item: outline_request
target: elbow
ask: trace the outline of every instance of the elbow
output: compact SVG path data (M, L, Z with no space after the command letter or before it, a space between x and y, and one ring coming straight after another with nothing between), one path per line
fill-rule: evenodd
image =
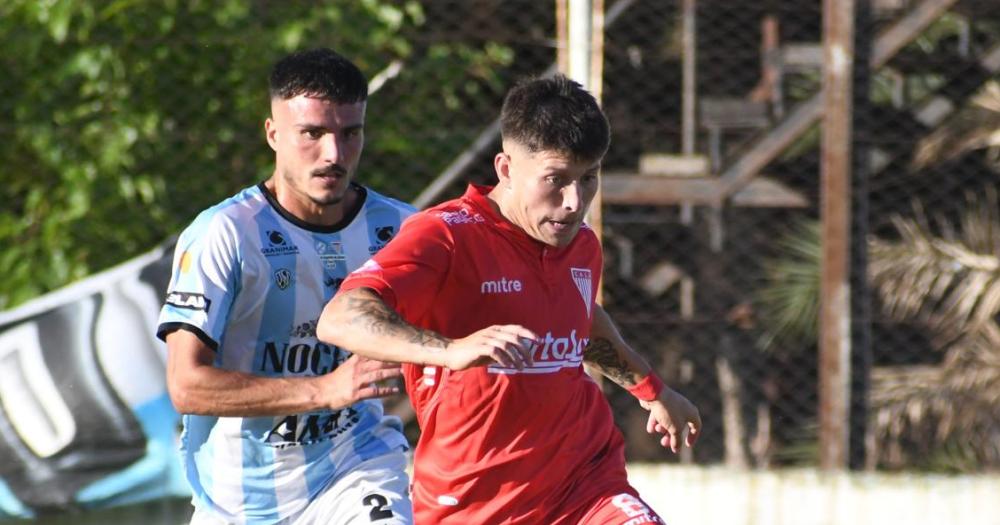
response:
M204 410L198 402L198 396L191 381L185 381L176 377L168 377L167 386L169 397L176 411L181 414L203 414Z
M176 384L176 381L168 382L168 391L171 402L177 412L181 414L189 414L193 413L192 398L191 394L181 386Z
M322 342L339 346L343 344L342 336L344 332L342 327L344 322L342 308L339 307L339 298L335 297L324 309L317 324L316 333L317 338Z

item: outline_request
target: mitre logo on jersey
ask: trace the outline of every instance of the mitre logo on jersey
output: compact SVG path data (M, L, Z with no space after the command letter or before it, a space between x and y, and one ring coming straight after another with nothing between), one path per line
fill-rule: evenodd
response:
M502 277L497 280L490 280L484 281L481 285L481 294L492 294L515 293L520 293L523 289L523 285L521 281L516 279L507 279L506 277Z
M297 246L286 241L283 233L276 230L266 230L265 235L269 246L261 247L261 253L267 257L282 255L292 255L297 254L299 250Z
M584 303L589 318L591 314L592 282L590 269L570 268L571 277L579 292Z
M338 262L346 261L346 256L344 252L342 243L338 241L328 241L330 242L317 241L316 246L316 251L324 265L324 268L331 269L335 268Z
M176 291L168 292L166 303L179 308L202 311L208 312L211 301L202 294Z

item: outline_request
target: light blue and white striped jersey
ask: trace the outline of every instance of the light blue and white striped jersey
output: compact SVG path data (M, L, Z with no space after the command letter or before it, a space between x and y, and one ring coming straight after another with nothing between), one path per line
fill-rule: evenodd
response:
M320 313L348 273L360 266L393 237L404 219L414 211L411 206L356 185L363 203L354 216L347 216L336 226L322 227L305 223L284 210L262 184L247 189L200 214L178 239L167 299L159 318L158 337L180 328L192 331L216 351L214 366L269 377L313 376L330 372L351 355L342 349L317 341L316 327ZM380 400L365 400L342 410L289 415L282 417L218 417L185 415L181 449L197 506L211 509L229 521L253 523L272 523L301 511L324 488L363 461L407 446L398 418L384 417Z

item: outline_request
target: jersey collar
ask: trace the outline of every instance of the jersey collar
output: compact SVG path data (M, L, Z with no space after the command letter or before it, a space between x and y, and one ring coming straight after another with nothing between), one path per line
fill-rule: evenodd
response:
M367 198L367 189L363 186L352 181L349 186L359 193L356 205L352 210L346 210L341 220L332 225L321 225L308 222L297 217L281 206L276 197L266 187L264 182L259 183L257 186L265 198L275 211L283 218L298 227L306 230L318 233L336 233L347 227L355 218L364 206Z

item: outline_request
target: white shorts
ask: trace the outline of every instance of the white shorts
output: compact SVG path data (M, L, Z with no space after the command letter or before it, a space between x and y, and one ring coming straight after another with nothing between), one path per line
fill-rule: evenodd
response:
M406 472L407 460L403 451L395 451L361 463L330 486L297 515L281 521L282 525L412 525L412 515L412 506L409 496L409 479ZM232 525L207 510L196 508L190 522L191 525Z

